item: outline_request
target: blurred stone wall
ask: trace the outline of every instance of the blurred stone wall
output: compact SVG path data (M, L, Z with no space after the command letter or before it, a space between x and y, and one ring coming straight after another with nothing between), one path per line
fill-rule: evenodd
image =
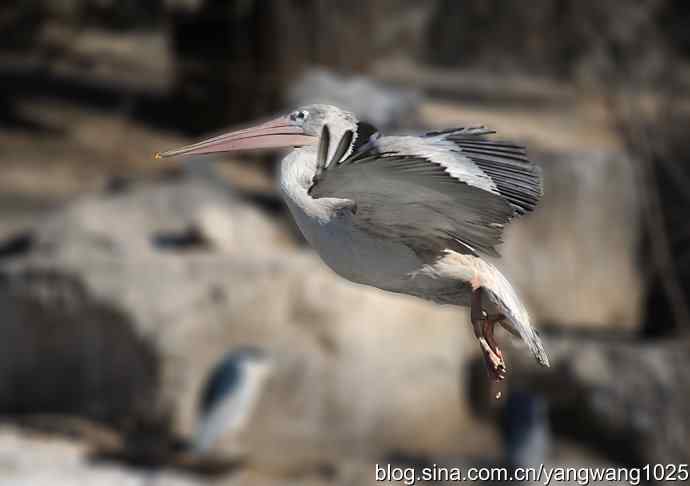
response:
M545 193L536 212L513 222L506 230L506 241L501 250L502 258L495 263L505 271L526 302L536 322L558 328L570 327L634 332L639 329L645 291L644 276L638 263L638 250L640 242L640 190L630 159L618 151L575 151L562 153L532 150L530 155L543 166Z
M686 2L657 0L605 2L585 2L574 0L539 0L527 3L518 1L483 0L456 2L452 0L439 0L428 28L425 59L431 62L448 66L477 67L506 72L519 72L581 79L587 81L593 78L611 81L619 75L618 64L623 62L645 67L634 74L643 78L651 77L661 69L669 51L679 54L687 60L690 56L690 44L687 33L690 11Z
M284 95L289 84L299 77L307 65L319 65L341 73L365 72L382 55L404 44L412 48L420 44L421 22L428 18L431 5L421 7L410 1L388 0L380 2L323 0L274 2L205 0L198 2L171 2L171 38L176 60L176 94L185 109L188 126L198 131L224 123L242 122L284 107Z
M259 345L274 357L277 366L241 443L257 456L253 460L281 467L348 456L381 455L394 449L408 454L451 453L464 445L456 440L471 425L464 393L466 361L477 349L462 309L442 308L427 302L353 284L335 275L312 253L296 249L283 234L284 229L255 208L203 181L192 179L149 184L112 193L83 196L32 230L29 244L0 259L0 313L4 316L0 349L0 409L13 413L72 413L107 422L129 437L144 437L162 451L169 433L188 440L194 432L200 391L208 373L230 348L247 344ZM220 454L234 449L233 437L218 446Z

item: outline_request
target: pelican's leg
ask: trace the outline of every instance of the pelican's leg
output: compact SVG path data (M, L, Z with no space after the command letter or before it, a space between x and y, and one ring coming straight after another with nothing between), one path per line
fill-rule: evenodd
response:
M502 315L488 315L483 306L483 297L484 291L483 287L477 287L472 292L470 309L471 319L475 335L479 342L487 367L490 377L495 381L500 381L504 379L506 371L505 362L501 351L498 346L494 337L494 325L505 317Z

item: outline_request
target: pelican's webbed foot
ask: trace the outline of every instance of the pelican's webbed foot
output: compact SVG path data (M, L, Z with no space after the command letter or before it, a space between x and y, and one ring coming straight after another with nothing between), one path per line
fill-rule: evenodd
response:
M493 315L489 315L486 311L483 305L484 290L482 286L472 290L472 296L470 310L471 320L475 334L479 342L489 375L496 382L503 380L507 371L502 352L498 346L494 336L494 326L505 317L501 314Z

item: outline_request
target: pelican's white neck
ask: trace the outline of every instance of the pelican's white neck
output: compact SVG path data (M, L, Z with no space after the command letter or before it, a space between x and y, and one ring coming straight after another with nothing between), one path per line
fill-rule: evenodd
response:
M339 210L352 204L349 200L332 197L322 197L315 199L309 193L316 170L316 151L312 146L294 150L281 161L279 183L281 192L293 216L305 235L309 239L304 226L314 224L320 225L330 222Z

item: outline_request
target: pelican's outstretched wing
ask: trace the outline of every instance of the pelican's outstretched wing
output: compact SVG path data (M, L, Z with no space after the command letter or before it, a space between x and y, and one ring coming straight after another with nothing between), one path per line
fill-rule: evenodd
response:
M476 255L480 253L497 256L496 245L500 244L503 227L512 217L532 210L542 194L541 170L527 159L525 149L512 143L488 140L484 136L494 132L482 127L428 133L420 137L372 137L342 160L322 161L309 193L315 198L331 197L352 200L356 209L351 222L361 229L382 238L389 238L404 242L425 259L434 260L445 248Z

